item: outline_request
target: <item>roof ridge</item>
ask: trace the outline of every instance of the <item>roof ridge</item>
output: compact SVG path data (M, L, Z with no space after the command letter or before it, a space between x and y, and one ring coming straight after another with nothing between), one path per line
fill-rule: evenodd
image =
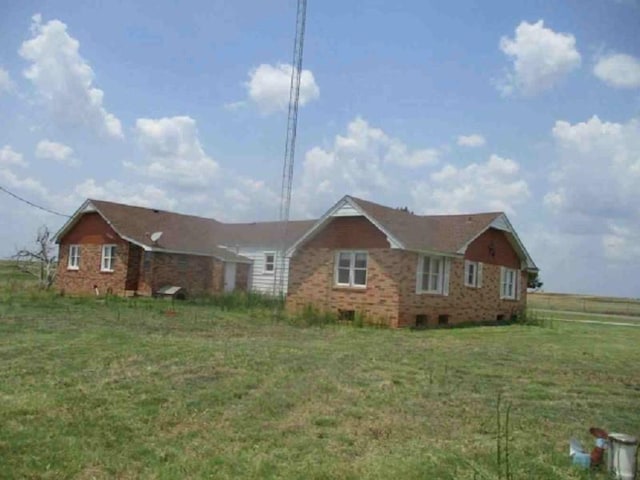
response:
M129 208L135 208L154 212L155 213L164 213L168 214L194 218L211 221L221 224L224 223L212 217L207 217L199 215L184 213L152 207L141 206L139 205L134 205L126 203L115 202L107 200L103 200L88 198L88 201L93 203L97 202Z

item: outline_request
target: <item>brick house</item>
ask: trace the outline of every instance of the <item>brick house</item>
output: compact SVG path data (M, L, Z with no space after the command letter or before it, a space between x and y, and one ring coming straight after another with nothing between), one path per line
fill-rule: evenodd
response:
M287 269L279 268L283 229L281 222L262 222L227 224L212 219L98 200L87 199L55 236L59 248L56 288L72 294L111 293L118 295L152 295L165 286L180 286L190 294L206 294L249 289L271 294L280 284L281 274L286 288ZM285 249L315 223L315 221L290 221L287 227Z
M289 248L290 264L287 309L296 311L310 305L335 312L348 319L359 312L369 319L395 327L420 326L506 319L524 309L526 302L527 273L538 269L504 213L422 216L351 197L346 195Z

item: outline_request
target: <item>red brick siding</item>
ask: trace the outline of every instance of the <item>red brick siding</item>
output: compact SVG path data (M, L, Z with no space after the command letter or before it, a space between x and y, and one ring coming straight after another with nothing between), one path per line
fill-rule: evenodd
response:
M390 249L386 237L363 217L335 218L326 228L296 252L291 260L287 307L291 312L299 311L305 306L311 304L319 308L336 312L340 309L360 311L375 321L382 320L394 327L410 326L415 325L416 315L426 314L430 325L437 325L439 315L449 315L449 325L466 322L496 320L497 315L503 315L508 319L511 314L522 310L526 302L526 273L522 272L520 300L500 300L500 264L519 269L520 261L503 232L491 229L470 244L469 259L483 261L483 282L481 288L464 287L464 258L451 258L449 295L416 294L416 285L419 253ZM363 289L337 288L334 283L335 252L342 249L359 249L368 251L367 287ZM495 257L488 254L490 243L495 247ZM378 247L383 242L384 248Z
M71 244L110 244L124 241L118 235L103 219L98 213L94 212L85 213L73 227L64 237L60 239L60 243Z
M251 265L244 263L237 263L236 272L236 284L235 286L236 290L247 291L249 286L249 282L250 270Z
M311 304L321 309L336 312L340 310L353 310L362 313L372 321L393 325L397 324L398 308L398 291L396 278L399 273L398 267L401 251L386 249L368 249L367 288L347 288L335 286L334 270L335 266L335 250L324 248L303 248L296 253L290 263L290 278L287 302L287 308L293 312L299 311L307 305Z
M114 272L101 272L102 244L85 243L80 245L80 261L78 270L68 270L69 243L64 242L60 244L58 271L55 284L56 288L70 294L94 294L94 286L98 287L100 294L111 293L119 295L124 294L129 248L129 244L119 239L119 241L110 240L109 244L116 244L116 257L113 267Z
M504 232L491 228L486 231L472 242L468 247L464 257L469 260L477 261L489 264L506 266L510 268L520 269L521 261L516 251L512 246Z
M521 289L520 300L500 300L500 265L483 264L482 286L478 288L464 286L464 258L451 258L449 285L449 292L447 296L435 294L416 293L418 254L408 252L404 252L405 263L400 281L400 303L399 326L410 326L415 324L416 315L427 314L429 325L437 325L439 315L449 315L449 324L455 324L479 321L494 321L498 315L503 315L507 320L512 313L520 312L524 308L526 301L526 287ZM526 272L522 272L522 279L526 279Z
M380 248L389 248L389 243L385 235L376 227L365 218L366 217L340 217L334 218L319 232L305 244L305 248L319 248L342 249L361 248L359 249Z

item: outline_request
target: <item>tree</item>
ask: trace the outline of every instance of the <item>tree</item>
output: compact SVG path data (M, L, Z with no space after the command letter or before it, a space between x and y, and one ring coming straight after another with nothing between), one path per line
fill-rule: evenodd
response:
M531 289L538 290L543 286L543 282L540 280L539 273L538 271L531 271L529 272L528 273L528 280L527 287Z
M34 249L24 248L17 251L13 256L19 269L38 278L40 288L50 288L55 278L57 262L57 257L54 255L55 247L50 230L47 226L43 225L38 230Z

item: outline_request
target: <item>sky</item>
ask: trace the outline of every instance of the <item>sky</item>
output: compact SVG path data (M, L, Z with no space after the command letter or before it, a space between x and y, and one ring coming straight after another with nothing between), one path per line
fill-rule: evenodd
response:
M505 211L539 268L545 291L640 297L640 0L432 1L308 0L291 218L318 218L346 193L393 207L408 207L417 214L436 214ZM97 198L235 221L273 220L278 218L296 8L296 0L250 1L19 1L0 0L0 187L55 212L71 215L86 198ZM66 218L36 209L0 190L0 256L6 257L33 240L40 224L57 231Z

